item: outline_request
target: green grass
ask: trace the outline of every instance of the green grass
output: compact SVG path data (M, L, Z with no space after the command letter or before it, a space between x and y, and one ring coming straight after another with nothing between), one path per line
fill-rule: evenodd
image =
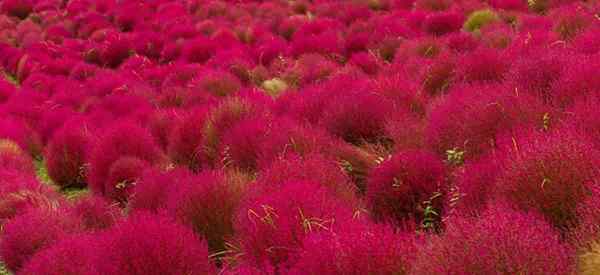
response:
M53 183L49 176L48 177L48 172L45 163L45 161L41 159L39 160L35 159L37 160L34 160L34 164L36 169L36 175L39 180L43 183L49 185L53 185Z
M7 269L4 264L5 263L0 262L0 275L11 275L11 274Z
M465 29L470 32L479 31L482 27L491 23L499 21L499 17L494 11L486 9L475 11L470 14L464 24Z
M69 200L76 200L90 193L88 189L72 188L67 188L62 191L63 195Z
M54 184L48 175L47 169L45 163L42 159L35 159L34 163L36 170L36 175L39 180L43 183L55 187ZM89 193L88 189L68 188L61 191L62 194L69 200L75 200ZM7 269L4 264L0 260L0 275L13 275Z
M4 78L8 81L16 86L20 85L19 84L16 78L16 77L13 76L7 73L4 73ZM0 275L2 274L1 272Z
M62 189L55 185L52 180L49 176L45 163L45 161L40 159L41 160L34 160L36 171L36 175L40 182L53 187L58 190L69 200L75 200L80 198L88 194L89 190L85 188L84 189L78 188L68 188Z

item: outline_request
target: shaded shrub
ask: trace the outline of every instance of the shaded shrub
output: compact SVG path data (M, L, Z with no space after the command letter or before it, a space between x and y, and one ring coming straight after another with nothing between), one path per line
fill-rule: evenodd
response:
M322 231L335 231L353 217L353 210L342 201L338 199L325 188L316 183L304 181L287 181L279 188L266 193L255 189L251 196L244 200L237 213L234 222L234 229L244 251L243 260L256 266L290 264L290 253L302 247L302 240L308 233Z
M3 226L2 240L0 243L0 254L7 268L12 272L18 272L31 258L36 253L44 249L49 247L57 241L78 230L76 221L63 212L57 210L40 208L42 209L32 210L11 220Z
M97 267L101 274L215 274L215 268L208 258L208 251L205 242L195 236L192 231L176 223L169 218L143 213L139 213L118 224L107 232L100 249L97 253L101 261L97 262Z
M413 222L419 224L425 221L426 217L425 208L430 207L436 213L434 218L435 223L439 222L443 204L443 192L445 191L446 169L443 162L433 154L428 151L402 151L398 152L372 170L367 181L366 190L367 203L374 217L378 221L392 222L398 225L404 225Z
M575 270L571 247L562 243L557 232L541 218L533 214L519 212L495 203L478 218L463 218L452 220L443 235L432 237L431 243L420 248L413 272L417 274L446 274L450 273L465 274L496 274L501 273L514 274L518 273L527 274L570 274Z

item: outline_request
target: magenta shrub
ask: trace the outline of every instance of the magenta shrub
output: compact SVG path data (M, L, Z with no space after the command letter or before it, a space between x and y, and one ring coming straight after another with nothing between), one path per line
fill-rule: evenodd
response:
M513 142L506 145L505 162L497 181L496 190L499 197L526 211L538 211L554 226L562 230L567 230L577 224L579 219L576 213L577 206L589 196L590 189L598 176L598 167L600 159L600 154L586 138L573 131L563 128L550 133L531 133L521 138L513 138Z
M35 254L23 267L17 274L29 275L40 274L50 275L79 274L100 275L95 263L101 259L96 259L100 238L92 235L73 235L60 240L48 247Z
M480 47L471 53L460 58L457 67L457 78L468 83L476 83L499 82L503 81L507 72L511 66L510 62L511 60L506 53L501 52L488 48Z
M353 209L337 198L327 189L314 182L292 180L284 183L277 190L268 192L261 192L257 190L242 202L234 220L234 229L244 251L243 260L257 266L270 265L278 266L291 264L290 259L292 253L302 247L302 241L305 236L313 232L326 231L336 232L353 217Z
M35 173L35 169L33 164L33 160L27 152L23 151L21 147L16 143L11 140L7 139L0 139L0 168L8 170L15 170L25 174L33 175Z
M534 214L516 211L500 204L495 204L477 218L461 218L453 219L448 225L445 233L439 236L432 236L428 243L420 247L416 261L412 271L413 274L561 274L569 274L574 272L574 261L572 249L569 245L562 242L558 233L540 217Z
M59 194L49 187L42 184L31 174L25 174L17 170L3 169L0 172L0 182L1 186L0 191L0 223L3 224L9 220L22 214L32 209L45 209L54 208L63 202L62 201Z
M111 178L115 180L126 180L129 178L121 178L120 172L126 174L123 176L128 176L127 169L136 174L143 163L156 164L161 161L162 155L153 138L147 130L132 122L121 122L111 127L106 132L97 142L90 154L89 159L89 184L90 188L94 193L105 196L113 196L109 193L116 191L116 184L120 182L110 182ZM119 159L123 159L119 165L114 164ZM108 191L107 186L112 187Z
M432 149L441 155L445 155L447 150L457 149L464 151L466 159L476 158L489 153L497 147L497 140L500 135L511 132L522 127L544 128L544 115L551 117L551 110L536 98L523 93L516 93L508 87L502 86L474 85L476 86L458 86L451 90L449 95L433 108L428 115L428 121L425 131L425 137L427 142Z
M217 270L209 258L206 243L195 235L191 230L174 222L170 218L143 213L139 213L132 216L107 231L100 244L97 257L101 260L96 264L100 274L182 274L214 274Z
M187 178L184 182L178 184L168 195L168 199L166 206L168 213L175 217L180 223L190 227L200 236L207 241L209 250L214 253L225 250L225 242L231 239L234 234L233 223L234 215L245 189L244 184L229 181L222 172L214 171L210 171Z
M443 162L435 155L427 151L419 150L399 151L370 172L366 187L366 194L367 202L375 220L395 223L402 225L409 222L422 223L426 217L424 211L427 206L432 206L436 213L435 220L439 221L443 204L447 171Z
M149 168L149 163L136 157L124 156L126 157L121 157L111 164L109 171L108 176L104 184L104 196L114 201L122 203L127 202L132 190L139 180L144 169Z
M56 185L63 187L86 187L87 171L86 163L90 152L90 148L92 141L92 132L87 127L87 121L77 119L67 123L54 134L46 148L44 155L48 175Z
M600 4L594 0L354 0L350 1L214 0L0 0L0 240L0 266L6 263L13 274L162 274L571 274L576 259L579 273L593 272L598 244L597 181L600 156L600 76Z
M408 274L412 267L416 256L418 242L413 234L405 232L396 232L391 228L384 226L358 223L353 224L342 232L337 233L326 232L308 235L303 242L303 250L299 252L297 262L289 269L288 274L326 274L330 275L339 274Z
M132 211L144 211L157 213L161 211L167 206L168 198L173 189L187 181L188 181L192 174L190 170L183 168L177 168L167 171L162 171L156 168L149 168L144 170L133 188L131 196L129 197L128 206Z
M0 255L7 268L12 272L17 272L38 252L50 246L71 233L76 233L79 229L76 221L61 210L41 208L29 211L13 219L4 225L0 245Z
M336 161L319 154L311 154L303 157L295 155L280 159L272 164L272 166L264 168L262 172L257 179L257 183L261 184L261 187L275 190L287 181L292 180L297 180L312 181L321 185L329 189L339 197L347 200L353 203L356 198L356 189L348 175L343 172Z
M71 215L78 219L83 229L89 231L100 231L111 227L120 219L121 215L120 209L114 204L101 197L92 195L88 195L85 197L77 200L69 209Z
M362 141L372 141L383 138L386 119L386 115L393 111L391 102L387 100L381 95L370 93L360 90L351 90L339 95L335 95L329 99L323 112L322 125L332 134L349 142L356 143Z
M192 170L198 170L203 166L202 157L202 146L204 123L206 119L206 111L203 109L195 109L181 116L183 117L174 122L173 130L171 132L167 151L170 158L174 163L185 166Z

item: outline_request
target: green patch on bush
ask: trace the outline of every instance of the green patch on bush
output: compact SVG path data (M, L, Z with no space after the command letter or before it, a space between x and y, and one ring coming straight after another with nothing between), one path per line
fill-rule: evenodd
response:
M11 275L11 274L7 269L4 263L0 262L0 275Z
M43 183L48 185L52 185L53 183L48 174L48 172L44 160L34 160L34 162L36 170L36 175L39 180Z
M469 16L465 22L463 26L466 31L472 32L476 31L482 28L482 27L491 23L499 21L498 15L493 11L489 9L483 9L485 10L480 10L472 12Z

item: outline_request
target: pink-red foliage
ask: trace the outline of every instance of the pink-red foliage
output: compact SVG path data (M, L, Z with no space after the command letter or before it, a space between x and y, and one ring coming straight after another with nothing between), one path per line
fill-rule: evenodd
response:
M132 122L121 122L110 127L97 143L92 150L89 157L89 161L90 165L88 178L90 187L93 192L100 195L108 195L111 190L107 190L106 186L110 185L110 181L112 167L115 167L114 163L121 158L137 160L128 167L135 170L140 167L139 163L158 164L162 159L162 155L153 138L147 130ZM116 170L112 173L116 176L121 172ZM117 177L116 180L123 180Z
M567 230L577 224L579 219L575 212L578 204L587 198L591 188L598 176L600 161L600 154L586 138L567 128L548 133L531 133L521 138L512 138L512 142L507 142L504 157L506 162L497 181L496 191L499 197L526 211L538 211L554 226L562 230Z
M408 274L412 267L416 256L417 248L417 236L407 232L396 232L391 228L384 226L356 223L338 233L325 232L308 235L303 242L304 249L297 255L297 261L286 274L322 274L326 275L347 274Z
M54 134L46 148L44 155L48 175L57 186L64 187L82 187L86 186L86 181L87 169L86 165L90 150L91 138L91 131L87 127L87 122L84 120L77 119L66 124L62 127Z
M566 244L562 243L559 234L541 218L534 214L520 212L499 204L494 204L478 218L459 218L451 220L444 234L440 236L433 236L430 244L422 246L413 269L413 274L571 274L574 270L573 250Z
M209 171L195 176L189 177L172 189L168 196L166 207L169 213L173 216L181 223L193 229L198 235L207 240L209 250L214 253L223 251L226 247L225 242L232 238L234 234L233 225L233 220L235 213L245 189L244 185L229 181L222 172L214 171Z
M42 250L34 255L23 267L18 273L24 275L34 275L38 274L51 275L64 275L68 274L77 275L100 275L96 267L96 262L102 260L97 258L96 252L98 251L100 238L93 235L73 235L60 240L47 248Z
M430 205L434 208L438 215L435 220L439 220L443 206L443 198L446 187L446 168L443 162L434 154L427 151L417 150L413 151L401 151L396 153L373 170L369 176L366 188L366 196L369 208L377 221L391 222L400 225L409 222L422 223L425 217L426 201L430 201Z
M182 274L206 275L215 273L216 269L209 259L208 250L205 242L197 237L190 229L176 223L169 218L144 213L140 213L132 216L110 229L102 240L101 249L97 252L101 261L97 262L98 271L102 274L145 274L149 275Z
M257 266L261 266L270 264L275 266L292 264L290 255L302 248L302 239L311 232L326 231L331 231L335 232L353 217L353 209L347 206L345 202L335 197L329 190L317 183L306 181L292 181L284 182L279 189L267 192L254 191L252 195L243 202L236 215L234 222L234 227L236 234L240 240L244 254L243 260Z
M61 211L52 209L38 209L29 211L26 213L13 219L3 226L3 232L0 244L0 254L4 263L9 270L13 272L19 271L35 253L49 247L57 241L78 230L78 226L75 220Z

